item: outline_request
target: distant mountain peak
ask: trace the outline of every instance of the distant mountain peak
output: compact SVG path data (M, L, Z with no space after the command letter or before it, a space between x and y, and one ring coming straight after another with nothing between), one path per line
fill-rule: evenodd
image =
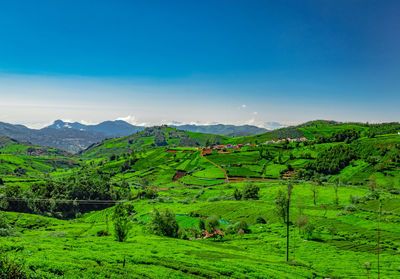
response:
M56 120L53 124L45 128L56 129L70 129L82 131L87 131L94 132L102 134L107 137L114 137L125 136L144 130L145 127L132 125L127 122L122 120L106 121L93 125L87 125L77 122L65 122L61 120Z

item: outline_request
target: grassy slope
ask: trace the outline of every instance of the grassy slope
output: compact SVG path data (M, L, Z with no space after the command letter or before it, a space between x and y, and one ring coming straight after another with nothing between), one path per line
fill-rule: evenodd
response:
M76 157L74 155L62 150L54 148L48 147L43 147L31 144L32 143L26 143L15 140L8 137L0 136L0 153L6 154L19 155L28 155L38 157L58 158L69 159Z
M180 179L181 183L192 185L210 185L223 183L224 173L204 159L199 156L201 151L194 148L173 148L176 152L170 154L168 147L157 147L159 148L146 149L129 155L121 156L115 160L111 161L107 158L94 159L86 162L88 166L92 166L107 173L115 173L115 179L120 180L124 179L131 182L136 182L145 177L152 179L154 184L166 185L171 183L176 171L182 170L187 172L186 176ZM296 170L306 167L308 163L313 163L317 157L331 147L341 143L329 143L297 146L293 143L285 150L282 144L271 144L262 146L271 156L267 158L260 156L259 147L245 147L232 153L220 154L215 150L206 157L224 168L229 177L243 177L279 179L284 172L288 170L290 166ZM374 138L361 138L350 144L361 153L367 151L373 155L383 149L387 150L385 157L378 157L381 162L385 163L386 168L379 168L379 164L375 165L362 159L354 161L337 175L332 175L329 179L332 183L336 177L351 184L367 186L368 181L373 180L379 185L388 188L400 188L399 164L390 162L390 154L396 151L400 141L400 136L395 134L378 136ZM130 161L126 170L121 168Z
M57 149L37 146L27 143L22 143L7 137L0 137L0 178L6 183L10 185L18 185L24 188L29 187L29 185L42 179L44 174L49 174L57 170L59 171L76 167L78 165L77 158L73 155L67 152Z
M274 140L290 138L296 138L305 137L308 139L314 139L316 135L325 136L330 136L335 132L341 130L354 129L363 132L367 131L369 129L359 124L355 123L347 123L341 124L336 122L332 123L321 121L313 121L297 126L283 128L267 132L263 134L251 136L243 137L232 138L228 141L231 143L242 143L259 144L267 141Z
M120 154L129 152L132 150L141 150L152 147L165 146L203 146L207 143L222 143L229 138L212 134L206 134L183 131L167 127L151 127L153 128L148 128L142 132L118 139L110 139L94 145L81 152L81 156L86 159L106 157L112 154Z
M286 187L273 182L258 184L261 188L260 201L230 201L208 202L209 197L233 193L233 188L228 186L220 186L214 189L208 189L197 199L193 198L199 190L183 188L170 189L162 194L172 197L175 203L161 204L150 204L145 201L134 202L138 219L146 221L145 217L155 207L161 210L168 208L179 214L188 214L193 211L205 216L217 215L224 220L234 222L245 219L251 226L252 233L241 236L229 235L221 242L210 240L202 240L190 241L154 236L143 231L144 225L134 223L127 243L118 243L111 237L97 237L96 232L106 228L106 212L112 213L111 209L89 214L75 221L64 221L32 215L13 213L7 213L19 232L19 237L0 238L3 249L26 260L26 265L35 270L40 276L76 278L78 269L80 277L91 278L103 278L112 274L115 278L140 278L144 276L151 278L273 278L365 278L364 262L372 262L371 276L376 278L376 240L377 214L368 211L376 209L376 204L362 204L356 212L343 215L337 215L343 210L329 207L326 213L319 205L324 204L333 204L334 188L324 186L318 187L319 193L316 207L312 202L312 193L308 184L302 184L294 186L292 206L292 218L296 219L301 209L316 226L321 241L303 241L303 237L296 231L296 265L285 264L285 229L273 212L273 199L279 189ZM400 263L399 257L393 257L400 246L400 232L397 215L387 215L382 221L381 278L396 278L400 275L398 267ZM369 191L353 187L341 187L339 191L340 208L346 204L350 195L364 195ZM384 211L399 212L400 201L388 196L384 203ZM181 227L192 227L197 225L198 218L188 217L177 217ZM269 222L265 225L255 224L255 218L262 216ZM192 198L192 203L182 204L177 201ZM330 226L335 226L337 232L331 233L326 229ZM243 184L237 183L232 185L239 188ZM122 268L124 257L127 265Z
M293 191L291 216L293 221L301 214L307 215L310 222L316 226L317 241L305 241L296 229L296 264L285 264L285 228L275 214L273 202L278 190L287 187L278 181L259 183L261 200L255 201L218 200L233 194L234 188L241 188L246 182L225 184L220 171L200 156L200 151L193 148L177 148L175 153L166 152L169 147L145 148L128 156L109 161L108 156L113 153L125 153L135 144L140 147L154 143L154 137L144 137L110 140L85 152L82 156L93 159L83 162L88 167L114 174L113 180L126 180L132 185L138 184L144 178L152 179L151 183L160 186L159 196L170 201L164 203L145 200L133 201L140 223L134 222L128 241L124 243L115 242L112 236L98 237L96 232L106 228L106 213L113 209L90 213L77 220L65 221L17 213L7 213L18 233L18 237L0 238L1 247L9 254L25 259L27 267L35 270L39 277L90 278L104 278L108 276L116 278L303 278L366 278L364 262L372 262L371 278L377 277L376 247L377 201L370 201L357 205L358 211L342 214L352 195L363 197L368 193L366 180L374 178L382 188L399 187L399 167L395 164L388 164L389 168L379 169L364 160L358 160L341 171L338 177L362 187L344 186L339 187L339 207L334 206L334 189L330 183L317 187L317 205L312 202L312 185L307 183L296 184ZM208 158L223 166L231 176L278 178L289 164L295 168L300 168L313 161L322 152L337 143L329 143L285 149L280 145L267 145L268 152L273 156L269 159L261 158L257 148L247 147L236 153L222 154L214 152ZM216 215L221 219L232 223L243 220L250 224L252 233L241 236L229 235L221 242L210 240L188 241L150 235L144 231L150 213L155 207L161 210L168 208L181 216L196 212L204 216ZM384 194L383 210L388 213L382 218L381 278L398 278L400 274L398 252L400 248L400 230L399 226L400 202L397 196ZM400 137L396 134L368 138L364 137L351 144L357 147L374 150L382 147L388 150L387 154L394 152L400 143ZM3 165L32 167L32 175L50 171L47 165L35 165L38 158L2 154L8 163ZM298 127L311 137L320 132L327 136L338 129L347 129L349 124L330 126L317 126ZM199 222L197 217L177 216L180 226L186 228L194 227ZM176 182L170 182L177 169L187 171L188 175ZM63 177L70 174L75 170L53 172L52 177ZM254 224L259 215L268 221L267 225ZM134 163L122 172L121 167L132 159ZM179 145L176 138L167 138L168 144ZM197 137L206 142L204 135L190 134L190 138ZM7 184L18 177L10 176ZM121 268L125 256L126 266Z

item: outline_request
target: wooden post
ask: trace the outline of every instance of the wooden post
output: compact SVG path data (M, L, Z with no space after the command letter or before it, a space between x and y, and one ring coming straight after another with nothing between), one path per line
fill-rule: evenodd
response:
M380 226L381 218L382 206L382 202L380 198L379 201L379 216L378 223L377 240L377 257L378 263L377 261L378 267L377 266L378 271L378 279L380 279Z

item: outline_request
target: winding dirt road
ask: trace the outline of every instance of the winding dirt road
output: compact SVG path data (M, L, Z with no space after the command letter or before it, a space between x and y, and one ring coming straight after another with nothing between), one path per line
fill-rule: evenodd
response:
M227 174L224 168L221 167L221 166L210 160L204 156L204 151L206 150L202 150L202 152L200 154L201 157L208 161L212 164L218 168L222 171L223 171L223 172L225 176L225 183L229 183L229 179Z

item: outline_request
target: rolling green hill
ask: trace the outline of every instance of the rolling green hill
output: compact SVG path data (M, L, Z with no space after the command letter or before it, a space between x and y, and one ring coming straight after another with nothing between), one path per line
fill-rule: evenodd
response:
M78 163L58 151L21 143L7 138L0 138L0 207L8 212L3 215L0 211L0 235L1 253L12 258L12 264L24 263L22 270L30 276L22 278L76 278L77 270L81 278L355 278L378 278L377 243L379 231L379 272L381 278L396 278L400 276L399 262L400 236L400 137L397 123L373 125L367 124L314 121L297 126L281 129L258 136L234 138L186 132L162 126L150 128L131 136L110 140L94 145L77 156ZM154 220L163 220L155 212L169 210L171 218L176 221L176 233L172 238L154 231ZM126 221L130 228L125 242L115 241L120 227L114 204L119 201L130 210ZM236 148L207 149L208 144L235 143L253 143ZM218 239L208 239L204 230L212 230L209 219L224 234ZM308 140L301 142L262 143L267 139L297 138L304 135ZM289 183L292 187L289 222L285 222L287 191ZM286 263L287 224L289 228L289 259Z
M344 123L332 121L321 120L317 120L304 123L297 126L288 127L275 130L262 134L258 135L243 137L232 138L228 141L231 143L243 143L260 144L267 141L280 139L305 137L310 140L320 137L331 137L335 132L349 130L354 130L360 132L361 136L390 134L397 133L400 129L400 123L396 122L390 123L373 124L361 123Z
M11 138L3 136L0 136L0 153L6 154L19 155L24 155L40 157L63 158L74 158L75 156L68 152L59 149L48 147L43 147L39 146L29 143L21 142Z
M182 146L195 147L204 146L208 144L221 144L229 138L212 134L205 134L183 131L165 126L154 126L156 127L147 128L143 131L126 137L106 140L102 142L91 146L79 154L84 158L97 158L107 156L114 154L118 155L124 153L130 152L132 150L138 150L162 146Z
M78 164L76 156L64 151L58 149L39 146L17 141L8 137L0 137L0 177L4 181L8 181L11 183L15 181L23 181L27 179L42 177L44 173L45 175L60 169L70 169L76 167Z

